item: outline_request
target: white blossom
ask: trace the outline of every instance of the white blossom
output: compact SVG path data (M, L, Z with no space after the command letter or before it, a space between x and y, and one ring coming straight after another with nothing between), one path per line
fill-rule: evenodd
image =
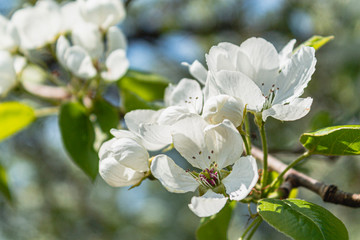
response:
M14 60L10 53L4 50L0 51L0 95L2 95L6 93L15 85L16 81L16 72L14 66Z
M126 14L123 4L121 0L78 0L80 11L85 21L93 23L100 27L101 29L105 30L114 25L118 23L124 19Z
M19 45L20 44L20 40L16 29L13 23L6 18L4 16L0 15L0 37L1 35L0 42L0 50L14 51Z
M272 44L261 38L250 38L238 46L228 43L222 43L212 48L206 58L211 75L207 78L208 89L213 89L217 87L220 93L226 94L235 97L245 104L249 110L262 113L263 122L269 116L285 121L289 121L298 119L304 116L309 112L312 102L312 98L299 98L303 93L315 69L316 60L313 48L304 46L293 55L292 51L295 41L291 41L279 54Z
M129 131L112 129L111 132L115 137L103 143L99 151L99 156L100 160L99 165L99 172L102 178L110 185L115 187L130 186L139 182L149 170L149 155L147 151L141 143L140 139Z
M35 6L31 6L17 10L12 17L11 21L16 28L20 38L20 47L23 49L33 49L41 47L56 40L56 36L62 31L62 18L60 8L56 2L49 0L43 0L37 2Z
M252 156L241 157L243 144L241 136L233 125L229 120L225 120L221 123L216 125L209 125L204 119L197 115L192 115L177 122L172 128L173 143L176 150L195 168L200 169L200 173L195 171L186 171L175 164L173 160L165 155L159 155L154 158L151 164L151 172L162 184L168 191L179 193L194 191L199 188L199 192L203 192L203 195L199 197L193 197L189 206L194 213L201 217L210 216L217 213L226 203L228 199L235 200L240 200L246 197L255 185L258 179L257 165L255 160ZM231 172L223 168L233 165Z

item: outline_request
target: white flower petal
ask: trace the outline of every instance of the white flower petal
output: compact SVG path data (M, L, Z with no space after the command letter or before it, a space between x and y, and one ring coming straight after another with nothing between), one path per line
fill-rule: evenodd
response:
M215 80L215 78L212 74L208 74L207 77L207 79L203 90L204 98L204 102L206 102L212 97L222 94L222 92L220 88L218 86Z
M128 168L130 168L136 171L140 171L144 172L149 170L149 165L148 163L149 155L145 148L132 138L114 138L102 144L100 148L99 153L100 160L111 157L118 161L122 165Z
M67 51L70 47L70 44L68 40L62 35L58 38L56 46L56 54L57 58L61 65L65 68L67 68L66 64L66 60L65 56Z
M63 22L62 31L64 32L66 32L71 31L77 24L85 22L80 13L79 4L77 1L76 1L72 2L68 2L61 6L62 24Z
M104 49L104 45L102 39L102 35L100 31L96 25L91 23L81 22L74 27L74 28L72 32L72 40L74 45L77 45L83 48L89 55L92 59L98 59L102 56Z
M218 168L221 169L234 163L241 155L243 151L243 141L238 131L230 121L226 119L222 123L215 125L209 125L205 130L205 139L207 147L211 153L207 156L208 158L209 165L214 161L218 164Z
M110 133L116 138L123 138L125 137L133 139L139 143L141 142L139 137L133 133L127 130L122 130L114 129L114 128L110 130Z
M184 118L193 114L194 113L190 113L189 109L185 107L179 106L171 106L164 109L163 110L159 116L157 120L157 123L160 125L170 125L170 126L174 124L178 121Z
M236 52L231 52L230 54L227 50L229 46L230 43L223 43L223 46L214 46L210 49L209 54L205 54L207 64L208 66L208 70L213 74L221 70L235 71L236 69L235 63L234 60L234 56L236 56Z
M166 125L152 124L140 124L139 134L142 140L143 145L149 150L152 151L156 151L161 149L167 146L172 143L171 133L170 128L171 127Z
M250 38L243 42L240 46L240 50L247 55L249 59L253 69L253 71L246 71L249 69L240 69L260 87L263 86L263 92L266 94L274 83L279 70L279 56L274 46L270 43L264 39L260 38ZM241 68L241 62L237 63L238 68Z
M141 124L150 123L156 123L157 120L159 116L163 110L156 111L154 110L133 110L135 111L128 112L124 117L125 122L128 129L132 132L136 134L139 134L140 130L140 126Z
M229 119L237 128L241 124L242 120L242 116L244 107L242 103L234 98L228 95L220 95L212 97L205 102L202 115L206 121L212 124L217 124L223 122L224 119Z
M281 69L288 64L288 62L291 58L294 46L297 40L293 39L287 43L280 52L279 54L280 68Z
M19 38L18 33L13 23L10 21L5 17L1 15L0 16L0 37L1 35L0 42L0 50L3 50L12 51L16 49L20 43L20 39Z
M81 13L84 19L89 22L93 23L105 30L123 20L126 14L122 1L118 0L101 0L103 1L95 0L79 0L80 7Z
M12 57L9 52L5 51L0 51L0 95L1 95L7 92L15 85L16 81L16 73L14 67L14 62Z
M245 156L247 157L242 157L237 161L235 163L230 174L225 178L222 181L226 189L226 193L229 194L231 200L235 200L238 201L243 199L247 196L258 181L258 171L256 161L252 156Z
M247 109L260 111L262 108L265 101L265 98L262 93L259 87L249 78L241 72L225 71L221 71L216 74L215 80L221 91L224 94L232 96L241 100L244 105L247 105Z
M307 98L297 98L288 104L284 105L280 104L273 105L271 108L266 110L262 112L263 121L266 121L267 117L271 116L272 117L279 120L286 121L293 121L301 118L308 114L309 110L310 111L313 99L309 97Z
M80 78L87 79L94 77L97 73L95 68L93 65L90 57L85 50L78 46L72 46L66 51L65 56L65 66L75 75Z
M200 169L204 169L209 167L212 161L207 158L210 156L210 152L207 148L204 135L204 130L208 125L202 117L198 115L192 115L181 120L172 126L172 133L174 146L177 151L193 166Z
M15 26L19 35L21 42L21 48L26 49L32 49L44 46L46 44L54 41L57 34L61 33L62 27L62 18L59 7L56 2L52 1L38 1L36 5L32 7L28 7L17 10L12 17L11 21Z
M132 169L126 167L122 165L117 161L113 158L109 157L102 160L100 160L99 167L99 172L102 178L110 185L114 187L130 186L137 183L144 177L145 173L136 171Z
M121 78L127 71L129 67L129 62L126 56L126 52L122 49L117 49L110 54L106 60L106 65L107 71L101 73L102 78L109 81L115 81Z
M178 193L182 193L191 191L192 192L196 190L199 185L197 181L189 174L187 173L181 168L175 164L173 160L165 155L158 155L152 160L151 167L151 171L154 177L157 178L168 191Z
M303 47L292 56L291 60L282 70L277 80L276 85L279 89L276 94L273 103L276 104L283 104L288 102L302 95L308 83L311 79L311 77L315 70L316 61L314 48L310 47Z
M176 87L171 89L172 90L169 97L167 99L170 107L171 106L183 106L188 108L190 112L196 113L200 113L202 109L203 100L203 96L200 85L197 81L189 79L182 79L177 85Z
M188 206L197 216L202 217L206 217L211 216L219 212L225 205L228 199L229 198L227 198L220 194L215 193L210 190L202 196L200 197L192 197L191 202Z
M207 77L207 71L203 65L197 60L196 60L191 64L185 63L181 63L184 65L189 67L189 71L192 76L202 84L204 85L206 81Z
M108 55L112 52L118 49L121 49L126 50L127 46L126 38L122 31L117 27L115 26L113 26L109 28L107 34L107 55Z

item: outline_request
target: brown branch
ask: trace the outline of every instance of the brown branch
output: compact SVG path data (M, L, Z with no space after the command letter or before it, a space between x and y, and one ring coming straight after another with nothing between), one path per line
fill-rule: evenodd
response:
M344 192L340 190L334 185L328 185L310 177L291 168L284 176L285 182L281 185L280 189L287 197L293 188L302 187L306 188L319 195L325 202L329 202L346 206L356 208L360 207L360 194ZM283 163L272 155L268 155L268 167L273 170L280 173L288 166ZM255 158L262 160L263 154L261 150L253 146L251 152Z

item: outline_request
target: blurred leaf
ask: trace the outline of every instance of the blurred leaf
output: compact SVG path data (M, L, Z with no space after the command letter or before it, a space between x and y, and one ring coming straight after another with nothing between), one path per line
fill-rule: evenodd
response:
M0 165L0 191L10 203L13 201L13 200L9 187L8 188L7 176L6 172L2 165Z
M75 163L93 180L96 178L98 170L98 157L93 147L95 139L95 134L94 129L84 106L77 102L69 102L62 105L60 110L59 121L60 129L63 141L65 148Z
M34 110L30 106L17 102L5 102L0 104L0 141L9 136L21 130L30 124L35 118L35 114Z
M343 126L333 126L309 133L305 133L300 137L300 141L306 149L307 148L312 154L331 155L356 155L360 154L360 125L345 125Z
M118 81L118 85L121 90L126 90L131 92L139 97L144 100L149 102L157 100L162 100L164 96L164 92L166 87L168 86L169 82L168 80L160 76L155 74L142 72L133 70L129 70L125 76Z
M331 40L334 39L334 36L328 36L326 37L315 35L297 47L294 51L295 52L299 50L302 46L308 46L312 47L316 50L317 50L327 43Z
M120 121L119 112L116 107L115 107L102 98L99 98L94 101L93 112L96 116L96 119L100 126L101 130L105 133L110 134L110 129L112 128L116 128Z
M196 239L198 240L223 239L227 239L227 232L229 224L233 211L236 206L236 202L232 200L232 202L226 204L222 210L218 213L217 214L210 217L202 218L199 226L196 233Z
M123 89L121 91L121 99L122 105L125 111L125 112L129 112L133 110L140 109L158 109L158 108L155 104L148 102L141 98L137 95L130 91Z
M333 125L333 120L329 112L325 111L319 111L319 112L315 114L311 121L310 125L312 130L313 130L324 128Z
M288 198L296 198L298 194L298 188L292 188L289 194Z
M291 237L296 240L312 239L315 240L344 240L349 239L347 230L344 224L330 212L323 207L298 199L278 200L280 199L263 199L258 202L258 212L263 218L267 222L277 230Z

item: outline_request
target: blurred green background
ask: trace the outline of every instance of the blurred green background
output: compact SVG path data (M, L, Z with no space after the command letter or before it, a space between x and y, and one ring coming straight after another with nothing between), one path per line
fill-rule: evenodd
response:
M174 82L190 75L181 62L191 62L196 59L205 64L205 54L210 47L224 41L238 44L252 36L262 37L273 43L279 51L289 40L296 38L299 44L313 35L334 35L335 39L316 53L317 60L316 71L304 95L313 97L314 101L309 115L300 121L284 123L270 119L267 124L270 152L286 162L296 158L302 150L298 140L302 132L338 124L359 124L360 112L360 74L360 2L356 0L242 0L132 0L128 8L127 17L121 26L128 38L129 45L128 54L132 68L159 73ZM138 188L133 189L109 187L100 177L93 184L69 159L63 149L57 123L57 116L39 119L26 130L0 143L0 163L6 170L14 201L13 205L8 204L4 197L0 196L0 239L87 239L91 240L104 239L170 239L177 240L194 239L199 219L187 207L192 194L175 194L167 192L157 181L146 181ZM360 192L360 157L325 158L315 156L299 167L307 174L329 184L334 184L344 191ZM352 239L359 239L360 210L325 203L316 195L305 189L300 189L299 197L324 206L344 222ZM237 239L246 227L249 216L246 205L239 204L234 214L229 232L229 239ZM270 228L265 222L252 239L289 239ZM0 0L0 13L7 16L22 5L22 1ZM253 142L259 146L258 133L253 125Z

